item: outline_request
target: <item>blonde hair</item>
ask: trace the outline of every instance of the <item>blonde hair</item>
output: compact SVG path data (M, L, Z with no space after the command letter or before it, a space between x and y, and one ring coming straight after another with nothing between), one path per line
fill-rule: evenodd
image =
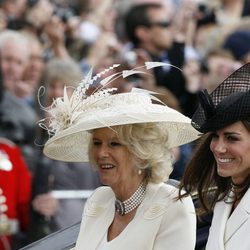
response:
M167 181L171 172L172 172L173 166L172 167L173 158L171 153L168 147L168 134L162 130L161 126L157 123L144 123L140 124L132 124L116 126L109 129L116 131L120 142L127 147L129 151L134 157L135 165L138 169L142 169L145 171L147 180L149 182L158 183ZM91 156L91 148L92 144L90 139L89 148L89 158L91 163L95 163L94 162Z

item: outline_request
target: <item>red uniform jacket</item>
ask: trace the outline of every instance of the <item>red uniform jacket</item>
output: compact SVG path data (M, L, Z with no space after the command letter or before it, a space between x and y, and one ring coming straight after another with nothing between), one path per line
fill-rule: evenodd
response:
M19 230L24 231L28 229L29 221L29 213L31 190L31 174L28 169L23 159L20 151L18 147L13 143L5 139L0 138L0 196L1 198L0 205L2 208L0 211L0 221L2 217L3 218L13 220L17 220L19 224ZM6 249L6 239L10 240L10 237L3 234L0 237L0 250Z

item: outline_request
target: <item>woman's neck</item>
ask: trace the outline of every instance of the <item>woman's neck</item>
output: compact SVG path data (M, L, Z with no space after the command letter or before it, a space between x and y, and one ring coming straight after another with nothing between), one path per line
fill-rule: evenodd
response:
M120 200L121 201L123 201L127 199L132 196L142 182L143 180L143 178L139 178L141 179L136 180L126 183L123 184L121 183L115 187L111 187L115 194L116 198Z

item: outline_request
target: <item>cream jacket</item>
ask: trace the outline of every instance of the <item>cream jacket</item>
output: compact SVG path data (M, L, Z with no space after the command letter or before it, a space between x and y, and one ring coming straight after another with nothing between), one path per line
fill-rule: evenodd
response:
M236 208L230 216L230 212L232 208L232 204L228 204L223 201L217 203L214 210L214 214L207 244L206 249L207 250L250 250L250 188L244 196Z
M196 237L196 218L193 203L190 197L177 201L173 199L178 195L178 190L174 187L163 183L161 184L149 184L147 187L145 198L137 210L134 218L127 226L120 235L115 238L115 245L108 250L187 250L194 250ZM115 199L113 191L108 187L100 187L94 192L88 200L85 206L80 231L76 245L75 250L95 250L104 236L113 220L115 212Z

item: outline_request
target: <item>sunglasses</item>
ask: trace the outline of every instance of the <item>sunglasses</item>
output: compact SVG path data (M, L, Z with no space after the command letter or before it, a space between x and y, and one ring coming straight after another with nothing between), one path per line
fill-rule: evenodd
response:
M167 28L171 26L172 24L172 22L170 21L160 21L158 22L152 22L148 24L148 27L159 26L157 27Z

